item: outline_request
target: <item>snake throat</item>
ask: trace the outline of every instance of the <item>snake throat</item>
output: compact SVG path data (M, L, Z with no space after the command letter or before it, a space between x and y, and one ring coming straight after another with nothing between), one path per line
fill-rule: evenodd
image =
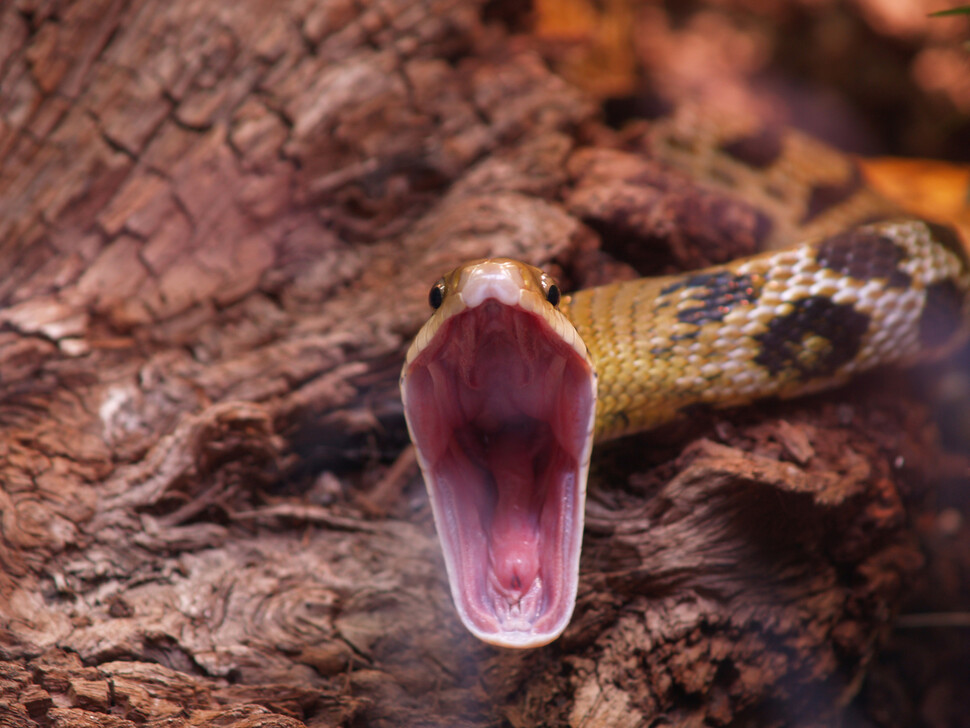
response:
M500 290L485 294L466 290L465 308L443 321L431 340L406 368L402 388L406 416L428 489L457 611L466 627L483 641L508 647L535 647L554 640L569 622L575 600L582 535L586 480L597 389L591 365L550 321L520 304L518 291L504 299Z

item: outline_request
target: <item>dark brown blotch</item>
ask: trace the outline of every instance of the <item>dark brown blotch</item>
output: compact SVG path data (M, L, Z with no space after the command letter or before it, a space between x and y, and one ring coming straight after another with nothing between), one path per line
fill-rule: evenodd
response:
M890 287L902 288L909 287L911 283L911 276L899 268L905 257L905 251L895 244L891 238L869 229L857 228L824 239L817 247L817 261L822 266L843 275L850 276L859 280L885 279Z
M921 344L928 348L935 348L947 344L960 332L964 325L963 321L966 291L962 291L952 279L928 286L926 290L926 298L919 325L919 335Z
M676 107L671 101L660 96L646 93L635 93L610 97L605 99L602 107L606 123L612 128L617 129L623 128L631 120L645 119L655 121L671 116Z
M824 296L812 296L794 302L792 311L771 321L767 331L753 338L760 344L760 351L754 361L776 375L793 369L801 379L808 379L830 375L857 356L870 323L869 316L858 311L849 304L838 304ZM816 353L803 362L799 357L805 349L805 341L812 336L820 336L829 343L829 349Z
M956 255L966 270L970 270L970 251L965 245L959 233L953 228L949 226L930 222L924 222L929 230L933 239L943 247Z
M853 164L849 175L845 182L837 184L821 184L812 186L805 213L799 224L805 225L820 215L847 200L862 188L864 183L862 176L857 166Z
M678 311L677 317L680 322L698 325L711 322L719 322L732 310L741 305L749 304L757 298L760 291L749 276L735 274L728 271L721 271L716 273L698 274L687 277L683 282L684 288L697 288L698 292L691 294L691 300L696 301L698 305Z
M763 169L774 163L781 156L783 136L779 127L766 126L753 133L742 136L722 144L721 150L732 157L749 166L758 169Z

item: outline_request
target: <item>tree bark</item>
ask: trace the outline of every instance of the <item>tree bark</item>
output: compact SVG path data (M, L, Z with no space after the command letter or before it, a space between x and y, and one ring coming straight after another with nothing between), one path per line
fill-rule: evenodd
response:
M922 560L906 507L938 456L924 408L897 394L903 375L886 373L858 391L701 418L692 425L606 447L595 461L577 615L562 639L541 651L505 652L482 645L464 632L454 614L427 504L408 444L396 385L403 352L426 314L426 289L441 273L465 259L504 254L545 266L575 287L634 272L602 238L653 246L645 265L683 266L732 257L758 244L746 202L698 188L687 178L665 187L626 174L631 165L654 165L647 148L619 152L592 99L557 77L528 45L488 18L485 3L450 0L158 2L24 0L0 10L0 568L0 726L52 726L597 725L824 724L842 715ZM616 220L635 210L646 220L618 232Z

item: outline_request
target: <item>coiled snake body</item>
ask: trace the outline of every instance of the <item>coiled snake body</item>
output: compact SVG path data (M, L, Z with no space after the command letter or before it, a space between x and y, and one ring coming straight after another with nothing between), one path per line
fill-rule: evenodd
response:
M535 647L555 639L568 624L575 602L589 456L593 442L653 427L683 415L692 405L736 406L767 396L789 397L839 385L858 372L883 364L908 363L936 355L960 342L970 320L970 273L962 245L951 230L906 217L858 226L872 209L858 204L841 232L818 235L796 246L696 272L613 284L561 296L554 281L536 268L504 258L471 262L443 277L431 290L432 315L409 349L401 383L406 418L429 493L456 607L466 627L484 641L511 647Z

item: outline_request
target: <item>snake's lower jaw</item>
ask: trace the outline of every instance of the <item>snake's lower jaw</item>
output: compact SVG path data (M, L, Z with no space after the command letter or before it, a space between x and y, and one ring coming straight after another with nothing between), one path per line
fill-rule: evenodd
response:
M585 494L578 481L586 475L584 467L561 473L561 482L529 513L518 513L508 520L517 521L504 526L499 522L507 517L495 513L489 526L480 515L488 509L458 517L451 532L446 525L439 527L454 602L464 626L481 640L501 647L528 648L541 646L557 638L569 623L575 603L583 525ZM436 518L437 523L449 524L451 513L436 506L435 511L445 511ZM430 486L437 491L449 486L439 481Z
M557 638L569 622L575 602L582 535L586 482L595 412L596 385L590 362L554 328L561 322L535 313L532 308L488 300L448 317L429 345L404 369L402 392L408 424L425 480L443 550L454 602L465 627L481 640L504 647L525 648L541 646Z

